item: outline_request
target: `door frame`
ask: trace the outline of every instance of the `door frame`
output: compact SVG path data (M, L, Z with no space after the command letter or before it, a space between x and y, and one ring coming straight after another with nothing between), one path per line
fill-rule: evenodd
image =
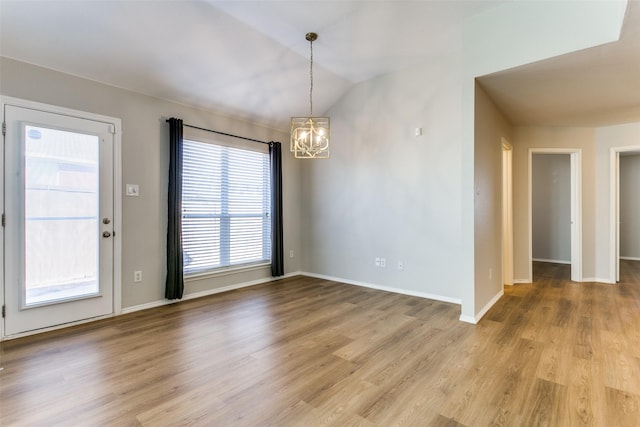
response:
M529 245L528 249L529 271L529 281L533 283L533 262L532 249L533 245L532 228L533 217L532 186L532 160L534 154L570 154L570 162L571 214L571 280L575 282L582 282L583 278L582 267L582 198L581 189L582 175L581 171L582 157L582 150L569 148L529 148L528 157L528 197L529 207L528 211L529 215Z
M113 280L113 310L112 314L90 319L50 327L14 335L9 337L5 335L5 325L4 318L0 319L0 341L58 329L120 314L122 310L122 283L121 278L122 266L121 262L122 242L122 189L122 165L121 142L122 128L121 119L117 118L53 105L6 96L0 96L2 123L4 123L5 111L6 106L12 106L85 119L108 123L113 126L113 141L114 145L113 156ZM3 308L5 304L5 274L4 270L5 250L5 238L4 227L0 227L0 304ZM2 135L2 150L0 150L0 203L1 211L5 213L5 200L4 189L5 185L4 152L5 136Z
M502 264L502 281L504 285L514 285L513 270L513 201L512 197L513 193L513 186L512 182L513 178L512 172L513 156L513 148L506 138L502 138L502 168L502 228Z
M609 282L615 284L619 282L620 268L620 193L620 153L636 152L640 153L640 145L633 146L615 147L610 148L610 273Z

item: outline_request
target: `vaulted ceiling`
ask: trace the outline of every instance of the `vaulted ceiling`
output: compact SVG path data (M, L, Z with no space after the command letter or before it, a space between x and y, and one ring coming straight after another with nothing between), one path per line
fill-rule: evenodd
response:
M319 115L332 106L354 85L373 77L439 58L460 51L462 25L468 18L513 0L368 1L350 0L322 1L204 1L184 0L162 1L58 1L0 0L0 53L4 56L153 96L208 109L223 110L230 114L286 129L289 117L307 113L309 108L309 44L304 38L305 32L316 31L320 37L314 44L314 111ZM514 124L575 124L582 121L615 121L640 105L640 3L634 0L629 4L621 41L482 77L478 80Z
M514 125L561 125L582 126L605 125L640 120L640 1L628 1L627 9L619 41L582 50L542 61L480 77L479 82Z

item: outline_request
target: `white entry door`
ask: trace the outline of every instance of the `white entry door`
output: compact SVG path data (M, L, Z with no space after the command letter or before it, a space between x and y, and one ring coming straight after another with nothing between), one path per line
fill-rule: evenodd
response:
M114 252L113 201L114 155L114 124L95 120L20 106L5 105L5 121L6 125L4 169L5 211L4 245L5 267L5 336L13 335L106 315L114 312L113 260Z

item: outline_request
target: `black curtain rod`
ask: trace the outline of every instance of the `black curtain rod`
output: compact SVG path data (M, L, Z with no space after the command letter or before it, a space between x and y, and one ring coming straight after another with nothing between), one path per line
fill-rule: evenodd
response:
M259 143L266 144L270 144L270 142L267 142L259 140L227 133L214 130L200 127L183 123L183 127L184 126L200 130L214 133L241 139ZM167 122L170 120L166 120Z
M232 137L250 141L260 143L266 144L270 144L271 143L259 140L227 133L209 129L204 128L191 125L187 124L183 124L183 126L185 126L196 129L210 132L218 134Z

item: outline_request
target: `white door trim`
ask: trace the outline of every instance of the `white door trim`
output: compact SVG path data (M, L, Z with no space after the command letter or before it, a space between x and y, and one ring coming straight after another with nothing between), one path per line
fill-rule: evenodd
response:
M502 281L504 285L514 285L513 272L513 213L512 190L512 166L513 150L511 144L504 138L502 138L503 156L503 182L502 189L503 195L502 199L503 217L503 228L502 226L503 236L502 238L503 244L502 260L503 264L503 276Z
M532 237L532 159L534 154L569 154L571 167L571 220L572 224L571 229L571 280L577 282L581 282L583 277L582 270L582 205L581 184L582 180L581 165L582 150L569 148L529 148L528 157L528 198L529 206L528 210L529 230L529 245L528 249L529 275L529 282L533 281L532 261L533 263L532 248L533 244Z
M113 160L114 164L113 187L113 229L114 233L113 264L113 315L119 315L122 310L121 254L122 250L122 205L121 201L122 191L122 181L121 176L122 166L121 143L122 128L121 119L103 115L16 98L1 95L0 99L2 119L4 124L5 110L6 106L12 106L81 118L107 123L113 126L113 137L114 145ZM1 281L0 304L4 306L5 285L4 266L4 227L0 232L1 241L0 248L0 275ZM0 174L1 180L0 191L2 212L5 212L4 187L4 150L0 150ZM0 323L0 340L5 339L4 319ZM61 328L59 326L36 331L40 332ZM10 337L12 338L32 334L26 333ZM85 323L81 321L72 324ZM3 147L5 143L3 134ZM70 326L68 324L61 327Z
M619 261L620 245L620 226L619 217L620 213L619 202L620 202L619 193L620 189L619 185L620 172L619 165L620 153L636 152L640 152L640 146L626 146L622 147L612 147L610 150L610 272L609 279L610 283L617 283L619 280L619 269L620 265Z

